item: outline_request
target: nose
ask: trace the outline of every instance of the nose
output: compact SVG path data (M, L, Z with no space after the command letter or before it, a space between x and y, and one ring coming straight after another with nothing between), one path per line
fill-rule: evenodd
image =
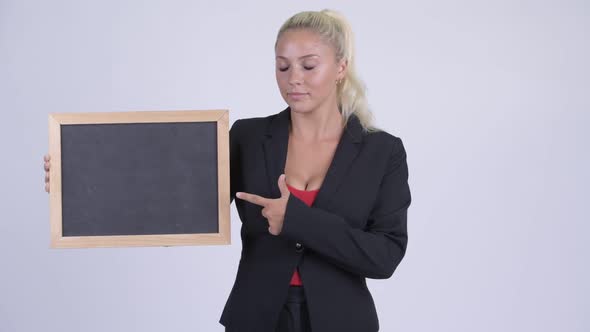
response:
M300 70L296 68L292 68L289 72L288 81L290 85L297 85L303 83L303 76L301 70Z

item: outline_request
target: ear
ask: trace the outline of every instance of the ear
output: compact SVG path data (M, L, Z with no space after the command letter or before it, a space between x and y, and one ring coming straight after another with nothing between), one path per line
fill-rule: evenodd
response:
M344 79L346 77L348 65L348 60L344 58L340 60L337 65L337 79L340 80Z

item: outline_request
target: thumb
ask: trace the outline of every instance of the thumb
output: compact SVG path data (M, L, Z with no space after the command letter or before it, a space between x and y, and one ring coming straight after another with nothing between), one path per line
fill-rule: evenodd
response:
M281 197L284 197L289 195L290 193L286 184L286 176L285 174L281 174L279 177L278 184L281 194Z

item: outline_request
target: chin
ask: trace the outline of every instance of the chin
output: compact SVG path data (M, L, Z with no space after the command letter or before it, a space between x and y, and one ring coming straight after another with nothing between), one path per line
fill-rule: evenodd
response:
M288 104L292 112L293 111L299 113L308 113L312 111L313 109L314 108L309 105L308 105L297 103L290 103L292 104Z

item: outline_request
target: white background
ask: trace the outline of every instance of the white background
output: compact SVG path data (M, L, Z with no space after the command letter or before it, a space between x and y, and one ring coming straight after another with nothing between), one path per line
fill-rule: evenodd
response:
M222 1L0 1L0 158L0 331L223 331L218 321L235 277L241 246L239 235L240 221L232 204L232 246L83 249L49 249L49 199L43 188L42 156L48 151L47 115L52 112L94 112L143 110L230 109L230 125L235 119L270 115L285 109L274 78L274 42L279 26L291 15L302 10L337 9L347 16L356 34L358 69L368 88L368 95L378 126L403 139L407 151L413 202L409 212L409 241L407 254L391 279L368 282L377 306L382 331L590 331L589 213L584 204L589 201L590 83L590 4L586 1Z

